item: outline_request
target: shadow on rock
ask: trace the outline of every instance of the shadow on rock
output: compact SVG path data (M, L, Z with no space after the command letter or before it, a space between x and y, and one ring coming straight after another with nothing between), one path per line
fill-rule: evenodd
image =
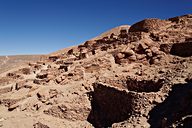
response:
M192 101L192 84L190 83L187 84L182 84L174 85L171 92L170 92L168 97L167 98L163 103L159 104L151 110L149 114L150 116L150 118L148 122L151 124L151 128L158 128L173 127L174 124L176 127L180 127L191 128L192 124Z
M121 91L111 87L100 84L95 84L94 87L94 92L91 93L91 97L92 97L91 101L92 109L89 115L87 120L95 127L98 128L111 127L113 123L121 122L122 121L126 120L130 117L132 110L133 106L132 105L133 95L125 91Z

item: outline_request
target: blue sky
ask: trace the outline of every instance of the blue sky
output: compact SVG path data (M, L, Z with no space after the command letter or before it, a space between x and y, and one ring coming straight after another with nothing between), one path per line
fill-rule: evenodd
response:
M192 13L192 0L0 0L0 55L28 54L43 54L50 53L57 50L70 46L79 44L89 39L94 37L107 30L120 25L126 24L130 25L145 18L149 18L154 17L163 19L176 16Z

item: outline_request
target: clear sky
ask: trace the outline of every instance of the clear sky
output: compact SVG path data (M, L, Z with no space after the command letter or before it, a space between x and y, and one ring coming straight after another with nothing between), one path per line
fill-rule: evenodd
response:
M27 54L39 54L48 53L70 46L79 44L102 33L111 28L121 25L126 24L130 25L145 18L150 18L154 17L163 19L176 16L192 13L192 0L0 0L0 55Z

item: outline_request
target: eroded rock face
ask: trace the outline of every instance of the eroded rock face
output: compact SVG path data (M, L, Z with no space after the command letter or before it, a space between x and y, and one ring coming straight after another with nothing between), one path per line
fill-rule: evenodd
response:
M185 42L183 43L176 43L172 45L170 52L170 54L182 57L188 57L192 56L192 42Z
M188 41L187 42L173 43L165 44L161 44L160 48L161 50L162 51L169 54L176 56L183 57L188 57L192 56L192 42Z

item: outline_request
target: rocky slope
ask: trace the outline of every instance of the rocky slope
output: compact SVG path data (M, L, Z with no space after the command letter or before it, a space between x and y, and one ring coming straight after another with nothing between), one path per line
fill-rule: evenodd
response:
M88 41L81 45L59 51L59 52L49 55L44 60L29 64L6 74L1 74L0 81L0 127L10 128L14 127L25 128L62 128L64 127L79 128L83 127L88 128L94 127L98 128L107 127L112 127L116 128L125 127L151 128L182 127L188 127L192 126L192 113L191 109L192 105L192 49L192 14L163 20L157 19L146 19L133 25L128 29L120 29L119 32L103 37Z
M9 70L24 64L30 62L32 62L40 60L43 56L44 55L16 55L14 56L0 56L0 73L2 73L8 71L9 71Z

